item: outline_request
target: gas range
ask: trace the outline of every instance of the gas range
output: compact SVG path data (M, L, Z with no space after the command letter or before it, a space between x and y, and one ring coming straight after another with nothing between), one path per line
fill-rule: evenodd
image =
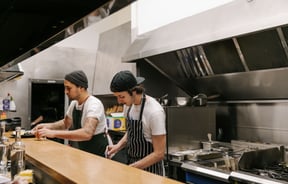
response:
M246 172L247 172L258 175L258 176L275 179L275 180L279 180L283 181L288 182L288 167L283 163L278 163L280 164L269 165L271 166L266 166L266 167L262 169L258 169L256 168L245 171Z
M232 171L230 174L229 179L232 183L235 182L233 183L254 184L288 184L288 182L267 176L263 175L265 176L254 174L249 172L239 171Z
M285 155L285 150L283 145L271 144L266 144L252 143L243 141L233 141L230 146L234 151L231 152L227 158L224 153L223 156L224 157L205 160L191 161L183 161L182 168L191 176L197 174L227 183L266 184L288 184L288 165L287 167L284 161ZM231 167L232 163L235 164L235 168Z
M265 149L246 152L243 153L238 163L238 171L231 172L230 176L230 180L235 181L240 181L243 183L257 183L261 184L268 183L288 183L288 168L284 160L282 152L284 148L281 145L280 147L268 148Z

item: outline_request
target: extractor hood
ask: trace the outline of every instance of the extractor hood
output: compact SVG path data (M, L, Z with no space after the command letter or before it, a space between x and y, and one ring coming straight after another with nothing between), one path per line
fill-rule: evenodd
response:
M19 63L15 65L14 65L11 67L4 70L0 70L0 83L2 82L9 81L16 78L21 77L24 73L22 69L20 64Z
M179 49L211 42L249 33L254 32L287 24L288 22L288 14L287 10L288 4L287 0L275 0L272 4L270 0L263 0L259 1L253 0L235 0L231 2L182 19L159 28L143 34L136 38L132 43L126 54L122 57L123 61L130 61Z
M118 0L88 0L84 1L80 0L74 0L70 1L66 0L46 0L42 1L28 0L1 0L0 3L0 59L0 82L9 81L23 75L24 73L21 69L20 62L40 52L62 40L72 35L85 28L91 24L110 15L134 1Z
M155 30L142 35L132 43L125 56L122 58L124 62L147 62L172 81L179 87L192 96L202 92L208 95L218 95L218 100L232 101L237 100L277 100L288 99L288 84L285 80L288 76L288 14L287 10L288 5L288 1L282 0L277 0L272 3L268 0L254 1L234 0L234 1L217 8L203 12L159 28Z

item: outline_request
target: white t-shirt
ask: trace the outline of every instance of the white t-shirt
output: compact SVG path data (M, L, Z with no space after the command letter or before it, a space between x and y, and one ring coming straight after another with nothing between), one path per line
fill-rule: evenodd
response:
M153 98L147 95L146 96L146 100L143 112L142 119L143 126L144 136L147 141L152 142L151 138L153 134L154 135L165 135L166 133L166 116L163 107ZM133 104L130 111L129 116L131 118L135 120L139 120L141 105L135 105ZM127 117L127 112L129 108L128 106L124 106L124 109L125 117Z
M99 122L94 133L94 135L104 132L106 127L107 127L105 114L104 111L104 107L101 101L97 98L93 96L89 96L85 102L79 106L78 101L75 100L71 101L71 102L67 111L66 115L73 120L72 112L73 112L75 105L77 110L82 110L81 126L83 127L84 122L86 117L97 118Z

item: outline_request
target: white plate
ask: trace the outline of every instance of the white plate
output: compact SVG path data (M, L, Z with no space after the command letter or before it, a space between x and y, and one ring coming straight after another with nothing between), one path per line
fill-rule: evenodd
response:
M11 181L10 178L4 177L5 176L0 176L0 184L10 184Z

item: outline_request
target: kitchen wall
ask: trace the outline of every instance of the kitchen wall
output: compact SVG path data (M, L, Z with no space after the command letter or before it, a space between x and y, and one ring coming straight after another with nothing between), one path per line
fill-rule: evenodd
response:
M89 86L88 91L92 94L94 83L94 76L95 72L101 73L106 76L105 69L107 65L100 67L95 68L96 64L96 59L100 37L102 33L127 23L130 22L130 6L125 8L98 22L96 22L85 29L35 55L21 62L20 64L25 74L20 78L7 82L0 83L0 96L5 97L9 92L13 97L17 107L17 112L8 112L8 117L21 117L22 121L22 128L30 128L30 122L28 112L29 105L28 98L28 89L29 79L63 79L66 73L68 73L74 70L82 70L87 74ZM116 61L120 63L120 60Z
M19 79L1 84L1 96L5 96L8 92L13 96L17 107L17 111L8 113L8 117L21 117L23 127L30 127L30 122L28 119L28 109L29 105L28 96L28 85L29 79L63 79L65 74L77 69L83 70L87 75L90 85L92 82L96 57L95 52L85 50L59 47L55 46L50 48L46 51L42 52L35 56L28 59L21 63L21 65L24 71L24 75Z
M223 135L224 135L223 139L231 139L247 140L259 142L276 143L281 144L288 145L288 126L287 122L288 116L288 102L283 101L271 103L263 101L262 103L254 103L222 105L218 105L217 110L217 122L218 128L223 128Z
M216 111L216 138L220 141L229 142L232 140L242 140L281 144L288 146L288 125L287 121L288 117L288 95L286 100L270 101L265 100L254 102L250 102L248 101L244 103L240 101L233 103L227 103L224 101L208 102L208 107L215 107ZM138 73L146 78L145 88L147 93L155 97L159 97L167 93L172 102L175 96L187 96L186 93L154 68L143 60L137 62ZM223 134L219 134L219 130L222 130ZM187 122L187 126L191 126L191 124ZM181 121L182 117L179 117L179 121Z

